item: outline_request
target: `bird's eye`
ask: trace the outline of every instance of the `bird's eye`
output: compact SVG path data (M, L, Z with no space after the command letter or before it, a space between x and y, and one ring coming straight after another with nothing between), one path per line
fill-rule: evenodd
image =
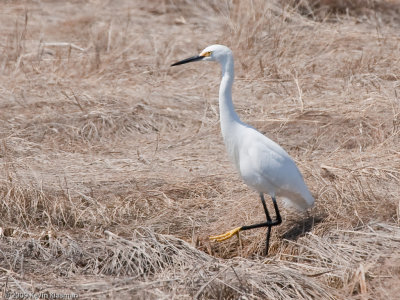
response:
M213 52L209 51L207 52L206 52L201 56L206 57L207 57L211 56L211 53Z

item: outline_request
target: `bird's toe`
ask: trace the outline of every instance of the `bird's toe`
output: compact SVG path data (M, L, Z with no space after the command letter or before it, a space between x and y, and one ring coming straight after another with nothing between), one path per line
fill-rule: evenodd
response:
M237 227L223 234L215 236L209 236L210 240L214 240L220 242L226 240L230 238L234 235L239 233L241 229L241 227Z

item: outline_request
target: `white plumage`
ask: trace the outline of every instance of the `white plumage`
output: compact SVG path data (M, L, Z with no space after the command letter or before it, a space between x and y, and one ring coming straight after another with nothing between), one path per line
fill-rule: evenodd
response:
M198 55L173 64L177 65L199 60L220 62L222 70L222 78L219 91L220 125L222 134L229 157L236 167L245 183L254 190L259 192L264 205L263 193L269 194L273 199L276 212L281 220L274 197L280 197L288 204L300 210L305 210L313 206L314 200L305 183L301 174L293 160L282 147L262 134L252 127L242 122L235 111L232 101L232 86L234 78L234 62L232 52L228 47L221 45L213 45L206 48ZM252 225L237 228L223 235L212 237L217 240L223 240L242 230L261 227ZM270 224L262 223L267 227L279 225L279 222L273 224L265 206L267 218ZM267 238L267 252L268 250L269 232Z
M232 52L228 47L221 45L212 45L203 50L202 53L212 52L210 56L202 60L214 60L220 63L222 68L222 78L219 93L220 121L222 133L229 157L236 167L245 183L254 190L274 196L281 197L289 204L301 210L305 210L314 204L314 200L303 180L302 176L294 162L283 148L250 126L241 121L235 111L232 101L232 95L231 91L234 77L234 62Z

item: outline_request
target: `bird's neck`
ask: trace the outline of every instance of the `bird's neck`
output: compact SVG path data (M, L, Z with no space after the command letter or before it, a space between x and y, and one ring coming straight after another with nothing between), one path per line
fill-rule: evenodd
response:
M232 88L234 77L234 62L232 57L228 57L226 60L221 62L222 72L222 78L219 91L219 97L220 119L221 130L225 140L227 134L233 130L236 123L241 123L241 122L234 108L232 101Z

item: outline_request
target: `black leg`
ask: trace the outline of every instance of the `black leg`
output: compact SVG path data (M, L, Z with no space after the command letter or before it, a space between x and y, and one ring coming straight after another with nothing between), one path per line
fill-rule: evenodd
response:
M280 213L275 197L272 197L272 199L276 215L276 225L278 225L282 223L282 221Z
M282 221L277 203L275 197L272 197L272 199L276 215L276 220L272 221L266 205L264 197L262 193L260 193L260 196L266 216L267 220L267 222L246 226L241 227L241 230L246 230L263 227L268 227L266 237L266 248L265 255L268 255L270 237L271 231L271 227L279 225L283 222Z
M270 237L271 231L272 226L268 226L267 231L266 237L266 241L265 256L268 256L269 246Z
M272 220L269 213L267 206L265 202L264 196L261 192L260 195L260 196L265 213L266 214L267 222L272 223ZM266 241L265 256L269 255L268 254L269 248L269 244L271 231L272 225L270 225L269 227L268 225L266 236Z
M266 237L266 249L265 253L268 255L269 244L271 231L271 228L278 225L282 223L282 221L278 207L275 197L272 197L273 204L275 209L276 219L272 220L268 211L267 205L266 205L264 197L262 193L260 193L260 196L264 209L267 220L267 222L246 226L238 227L231 230L223 234L215 236L210 237L211 240L222 241L230 238L234 235L239 233L240 231L264 227L268 227Z
M261 193L260 192L260 196L264 210L266 215L267 221L272 222L272 220L269 214L269 212L267 206L265 202L264 195Z

